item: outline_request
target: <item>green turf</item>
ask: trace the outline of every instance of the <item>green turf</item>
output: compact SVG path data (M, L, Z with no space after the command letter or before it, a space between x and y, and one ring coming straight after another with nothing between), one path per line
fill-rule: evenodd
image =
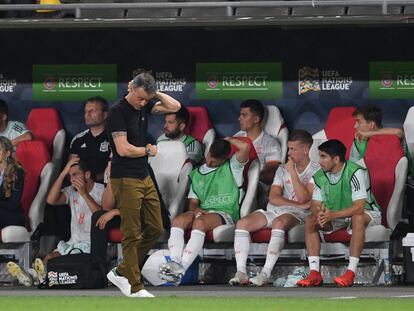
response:
M302 298L250 298L244 297L238 298L180 297L170 296L161 298L149 299L130 299L122 297L0 297L0 310L9 311L47 311L51 310L64 311L77 311L81 310L94 311L127 311L131 310L156 311L166 310L177 311L191 310L198 311L217 311L221 310L240 311L264 311L268 310L277 311L306 311L310 310L325 311L360 311L376 310L374 311L414 310L414 299L358 299L336 300L321 298L308 299Z

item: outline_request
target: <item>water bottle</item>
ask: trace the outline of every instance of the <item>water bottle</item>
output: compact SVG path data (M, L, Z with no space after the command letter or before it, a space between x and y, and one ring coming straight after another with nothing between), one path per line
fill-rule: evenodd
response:
M385 258L383 261L384 265L384 281L385 285L392 285L392 276L390 262L389 258Z
M258 274L260 273L260 267L255 264L254 259L250 258L250 261L248 265L247 266L247 272L249 279L254 277Z

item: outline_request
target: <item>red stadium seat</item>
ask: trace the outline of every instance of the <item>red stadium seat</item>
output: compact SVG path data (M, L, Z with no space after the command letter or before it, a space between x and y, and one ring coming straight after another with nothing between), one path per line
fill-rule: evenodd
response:
M57 110L53 108L33 108L29 114L26 124L28 128L34 136L35 140L43 141L46 145L51 156L51 160L53 165L53 178L55 178L60 171L66 135L65 131L62 126L62 123Z
M190 118L189 123L186 129L186 133L192 136L204 144L205 148L204 156L206 156L211 145L215 139L215 131L213 127L207 110L205 107L197 106L189 106L187 108L189 112Z
M271 237L271 233L272 229L270 228L265 228L251 233L250 235L252 242L257 243L269 243ZM285 238L285 242L288 242L288 236L286 233Z
M355 110L355 107L336 107L331 110L329 114L327 122L325 128L326 135L328 140L335 139L340 140L345 146L347 150L346 157L348 160L350 151L356 131L354 126L355 122L354 118L352 115Z
M348 159L353 140L355 136L356 131L354 125L355 121L352 114L355 110L355 107L335 107L329 113L325 128L313 135L314 142L311 149L309 154L312 161L318 162L319 158L318 146L328 139L336 139L341 141L345 146L347 148L346 159Z
M46 146L42 141L32 141L30 142L24 142L19 144L16 150L16 157L23 168L25 172L25 176L24 187L21 201L26 220L28 220L29 212L32 203L38 191L40 183L40 177L43 169L48 162L50 162L50 156Z

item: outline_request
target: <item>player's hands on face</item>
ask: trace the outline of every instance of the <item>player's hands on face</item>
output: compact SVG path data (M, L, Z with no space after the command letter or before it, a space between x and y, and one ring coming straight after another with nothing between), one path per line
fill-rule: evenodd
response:
M72 182L73 187L83 196L84 195L87 193L86 183L84 179L81 177L76 177Z
M286 168L288 172L292 175L295 171L295 164L291 157L288 157L288 161L286 163Z
M68 174L69 174L70 169L74 164L79 163L80 159L79 157L75 157L68 161L66 165L63 170L63 173Z
M358 140L358 141L365 140L369 139L373 135L372 131L367 131L357 130L356 134L355 135Z

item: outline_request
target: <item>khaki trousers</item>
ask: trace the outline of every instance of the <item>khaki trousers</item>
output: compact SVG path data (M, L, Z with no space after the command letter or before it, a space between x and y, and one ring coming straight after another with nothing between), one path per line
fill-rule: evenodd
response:
M120 229L124 236L122 242L123 262L117 267L117 271L128 279L131 286L131 292L134 293L144 288L141 278L140 267L143 263L148 252L154 245L162 234L164 230L162 224L160 202L156 189L150 176L143 179L133 178L111 178L111 185L115 197L116 205L120 212L121 222Z

